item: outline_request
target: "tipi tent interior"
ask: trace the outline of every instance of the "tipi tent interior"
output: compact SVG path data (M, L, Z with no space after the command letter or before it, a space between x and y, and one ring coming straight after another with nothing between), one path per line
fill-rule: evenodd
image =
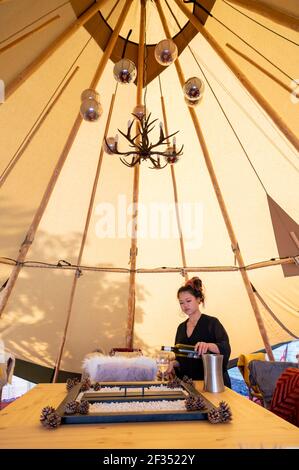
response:
M231 358L265 348L271 358L272 346L299 337L299 179L298 170L299 128L298 47L299 9L298 0L204 0L185 3L181 0L38 0L1 0L0 5L0 68L1 90L0 121L1 156L0 161L1 221L0 283L1 337L6 348L16 355L18 374L32 381L63 379L63 373L80 372L84 355L99 347L107 352L114 347L140 347L144 354L152 355L164 344L173 344L177 325L185 319L176 298L177 290L188 277L199 276L205 287L206 299L204 311L219 318L229 334L232 349ZM117 148L125 153L133 150L125 136L135 105L143 105L151 120L157 119L149 136L152 143L159 142L160 122L165 136L177 132L175 144L172 139L158 149L163 153L169 147L184 148L173 165L162 155L153 157L165 168L157 169L149 158L142 158L133 166L126 166L137 156L106 153L104 138L119 135ZM99 92L102 113L97 121L91 123L80 114L81 94L87 88ZM166 67L155 60L156 45L166 38L172 38L178 49L178 58ZM114 67L124 56L136 65L137 78L128 85L114 79ZM185 99L183 85L190 77L198 77L204 85L197 105Z

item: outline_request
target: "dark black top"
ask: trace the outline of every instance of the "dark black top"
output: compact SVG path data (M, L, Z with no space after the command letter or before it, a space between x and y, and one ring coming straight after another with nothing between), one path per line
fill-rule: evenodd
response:
M179 343L193 346L198 342L215 343L218 347L220 352L223 356L223 370L224 384L229 387L231 387L229 376L227 370L227 366L231 350L228 336L225 329L217 318L203 314L202 313L190 337L187 334L187 320L180 324L178 327L175 340L175 344ZM204 375L203 362L201 358L197 359L188 358L177 356L176 358L180 365L180 366L176 371L177 375L181 378L185 375L195 380L204 380Z

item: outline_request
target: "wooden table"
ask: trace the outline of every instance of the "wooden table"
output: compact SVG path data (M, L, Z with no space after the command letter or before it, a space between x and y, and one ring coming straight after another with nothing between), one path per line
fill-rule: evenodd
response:
M222 393L216 394L202 392L203 382L196 382L196 386L213 404L217 405L221 399L229 403L233 414L233 421L228 424L212 424L207 421L183 422L174 421L169 422L120 423L81 425L61 425L58 429L50 430L43 428L39 421L41 409L48 405L57 407L67 394L65 384L40 384L0 412L0 448L5 449L76 449L211 449L251 449L256 448L270 449L299 448L299 429L265 409L229 389Z

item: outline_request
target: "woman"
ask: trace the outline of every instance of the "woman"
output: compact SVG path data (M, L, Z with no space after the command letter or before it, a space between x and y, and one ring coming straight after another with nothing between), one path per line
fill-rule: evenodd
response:
M202 303L204 306L204 296L202 282L198 277L194 277L178 290L177 296L182 310L189 318L179 325L176 333L175 344L182 343L180 344L193 345L199 355L209 352L223 355L223 376L225 385L231 387L230 379L227 370L227 366L231 350L228 336L223 326L217 318L201 313L199 308ZM204 376L203 362L202 359L194 359L185 357L177 356L175 361L171 362L168 372L170 373L174 371L181 378L185 375L196 380L203 380Z

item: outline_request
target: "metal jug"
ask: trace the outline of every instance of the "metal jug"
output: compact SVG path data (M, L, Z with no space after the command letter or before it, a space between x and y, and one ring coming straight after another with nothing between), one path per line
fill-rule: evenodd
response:
M202 356L204 368L204 390L210 392L216 393L224 391L223 372L222 368L223 362L223 355L217 354L203 354Z

